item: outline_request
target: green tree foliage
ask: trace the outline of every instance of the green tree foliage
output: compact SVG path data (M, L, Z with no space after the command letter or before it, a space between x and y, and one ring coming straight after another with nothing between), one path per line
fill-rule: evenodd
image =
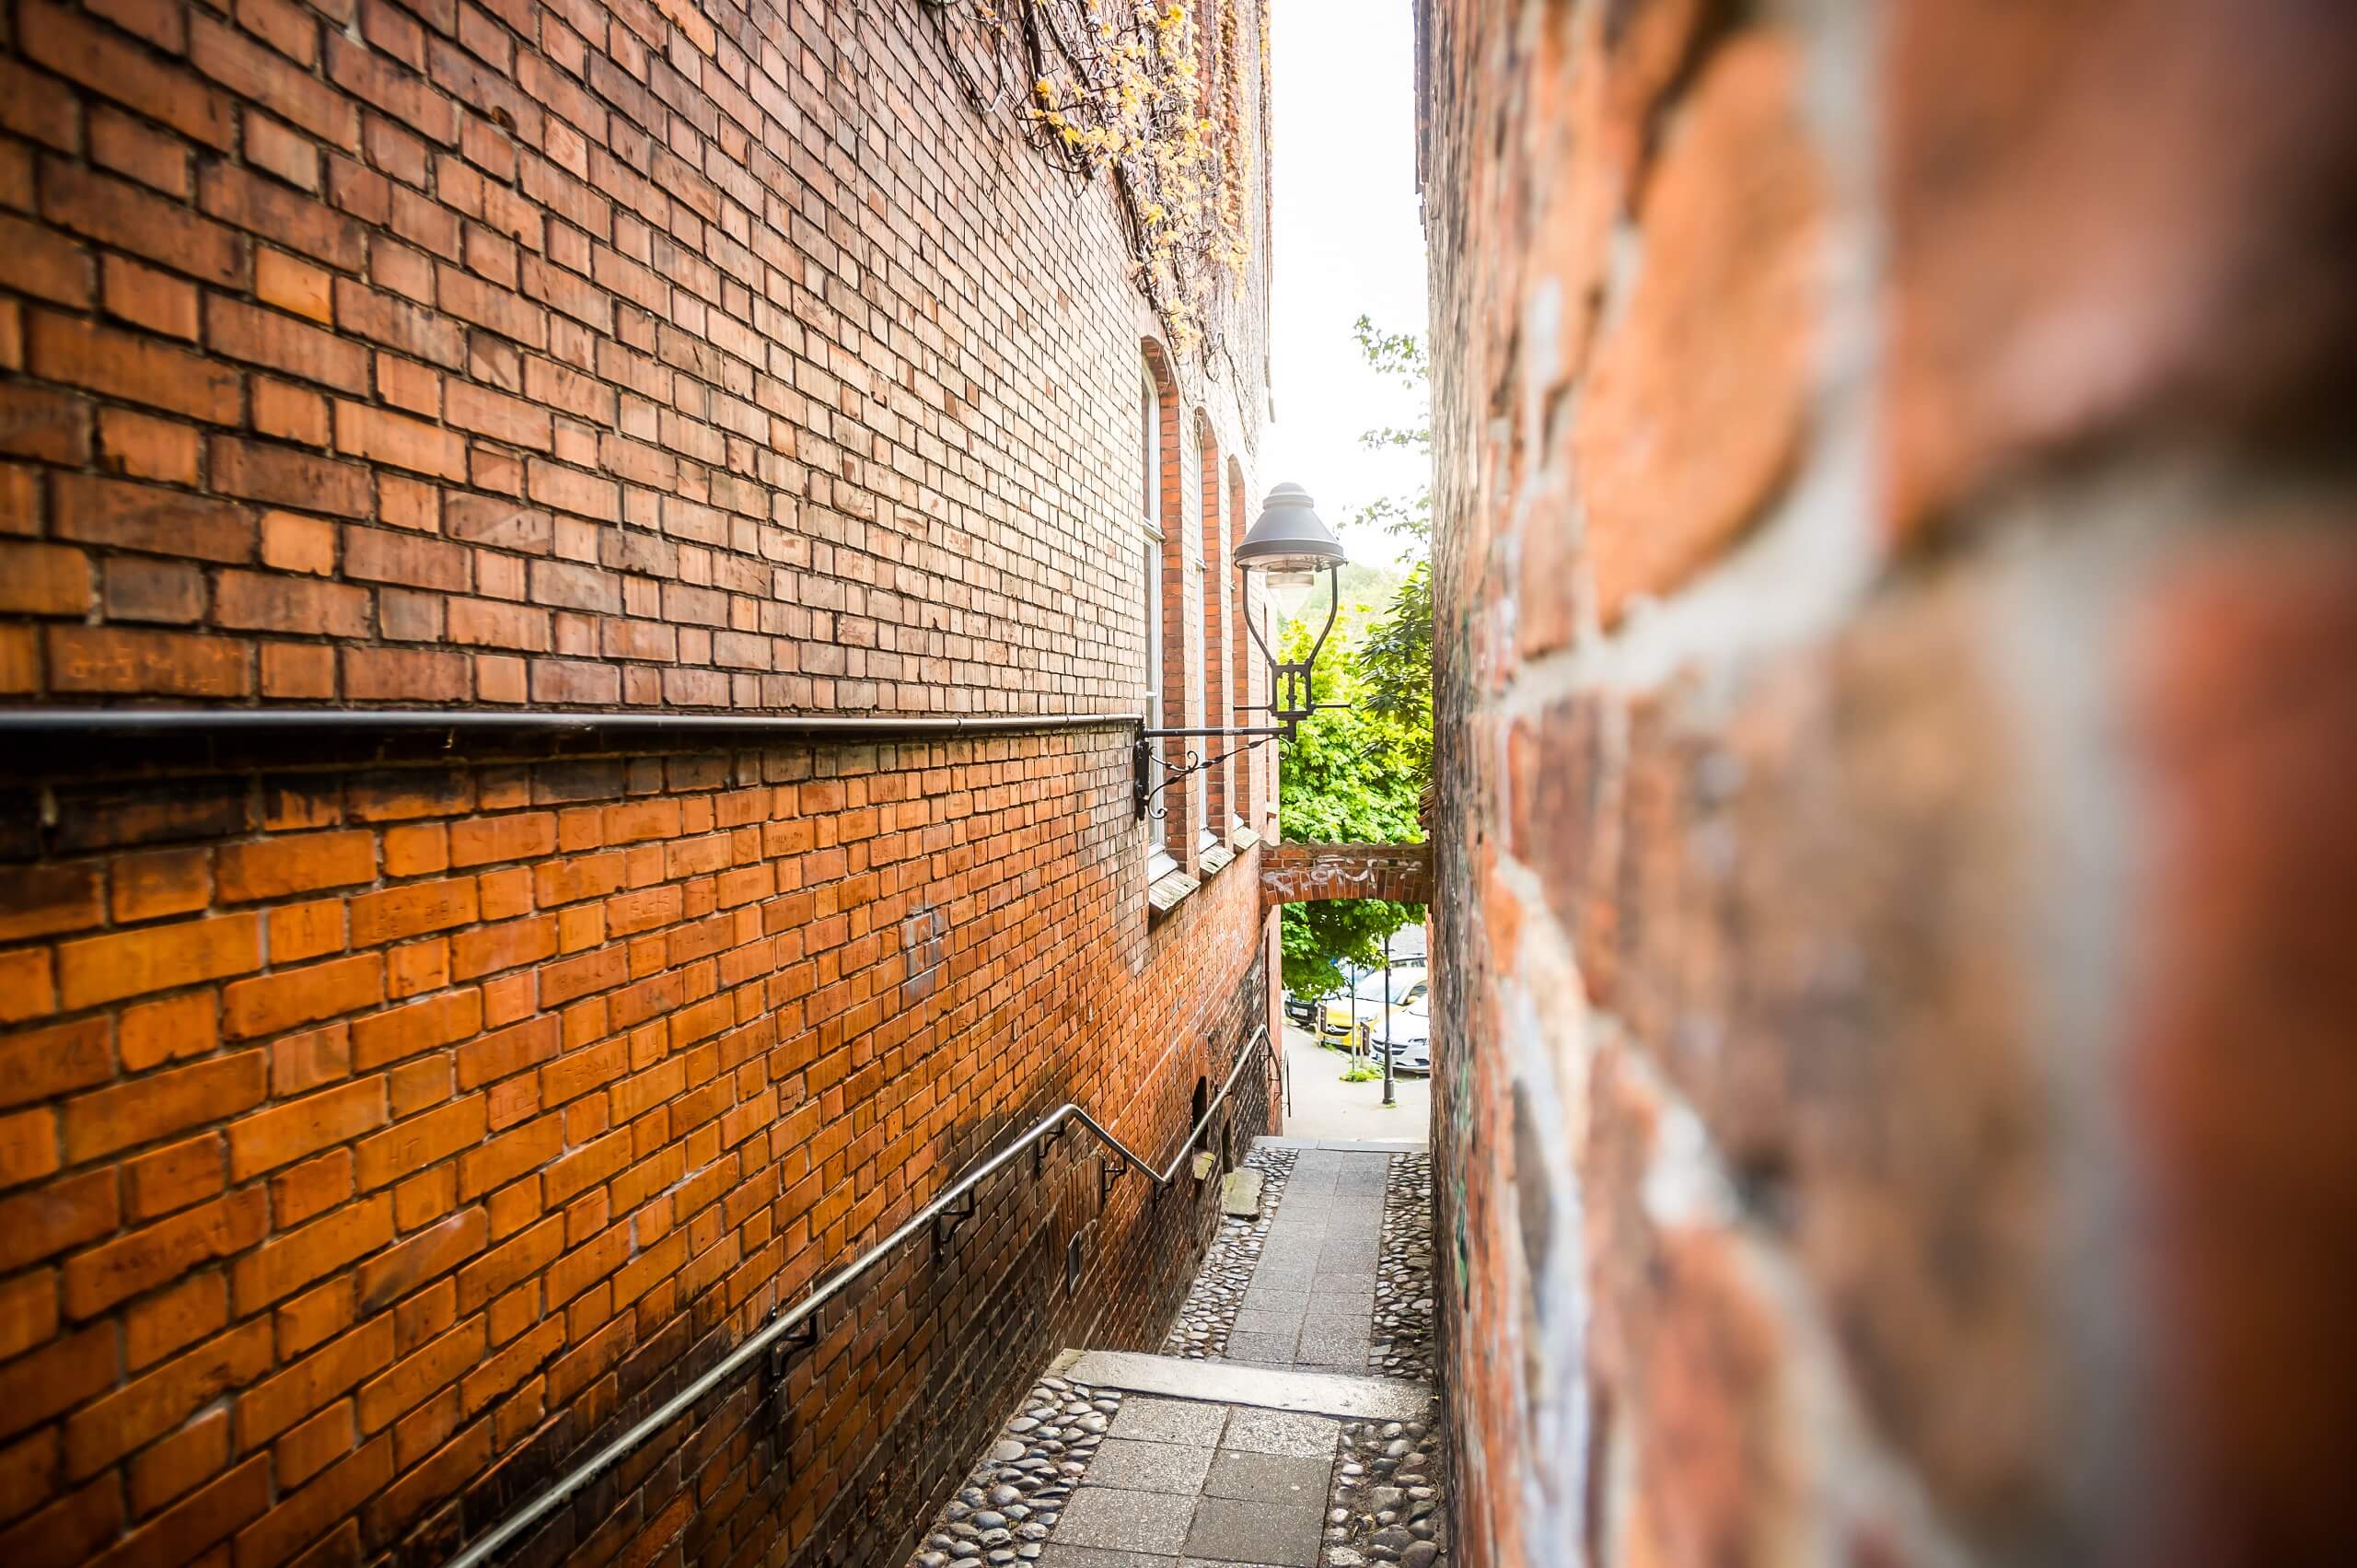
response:
M1422 549L1429 538L1429 488L1410 498L1385 498L1361 510L1357 519L1414 540L1419 552L1403 578L1343 583L1341 610L1318 660L1312 685L1317 701L1347 703L1305 721L1280 761L1280 797L1286 837L1302 842L1415 842L1424 837L1418 811L1432 773L1432 615L1429 564ZM1283 978L1288 991L1315 998L1345 985L1341 966L1379 963L1387 936L1424 915L1422 906L1364 900L1288 904L1282 915ZM1425 380L1425 345L1414 335L1382 332L1362 316L1354 334L1370 366L1420 388ZM1281 655L1289 661L1305 657L1328 609L1322 595L1281 633ZM1429 416L1416 426L1369 431L1362 438L1369 447L1429 446ZM1379 609L1364 600L1368 587L1389 594Z

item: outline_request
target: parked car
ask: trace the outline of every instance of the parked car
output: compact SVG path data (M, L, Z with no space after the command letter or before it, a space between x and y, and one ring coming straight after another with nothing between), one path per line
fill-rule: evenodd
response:
M1283 998L1283 1008L1285 1017L1304 1028L1315 1028L1319 1005L1315 1000L1286 993Z
M1428 985L1423 966L1394 966L1390 972L1387 1019L1385 976L1380 970L1360 979L1353 990L1327 999L1322 1012L1322 1032L1330 1039L1346 1041L1359 1022L1373 1022L1375 1040L1380 1041L1419 1031L1417 1027L1407 1020L1429 1018Z
M1415 1075L1429 1075L1431 1071L1431 1051L1428 1030L1410 1035L1403 1028L1399 1038L1393 1040L1387 1048L1395 1073Z

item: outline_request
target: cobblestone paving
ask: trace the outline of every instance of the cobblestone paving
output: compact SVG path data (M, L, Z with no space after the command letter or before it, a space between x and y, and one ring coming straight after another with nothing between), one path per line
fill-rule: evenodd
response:
M1359 1422L1343 1423L1326 1523L1322 1562L1326 1568L1355 1568L1371 1563L1399 1563L1405 1568L1434 1568L1446 1562L1445 1432L1440 1400L1434 1395L1425 1419L1415 1422ZM1426 1153L1393 1153L1387 1169L1368 1371L1430 1383L1434 1361L1431 1158Z
M1035 1561L1122 1405L1122 1394L1048 1376L1036 1385L958 1494L942 1509L911 1561L911 1568L1004 1568L1008 1563Z
M1443 1487L1447 1473L1440 1401L1435 1394L1425 1420L1409 1423L1349 1422L1342 1427L1340 1462L1335 1468L1322 1559L1326 1568L1356 1568L1368 1563L1399 1563L1405 1568L1434 1568L1447 1560Z
M1376 1286L1374 1333L1367 1367L1380 1375L1429 1381L1434 1376L1434 1318L1435 1304L1433 1277L1431 1156L1427 1153L1392 1155L1387 1172L1380 1254Z
M1230 1333L1299 1151L1261 1145L1249 1152L1241 1164L1262 1174L1264 1180L1260 1215L1257 1219L1225 1218L1163 1346L1162 1353L1201 1359L1223 1359L1227 1353Z

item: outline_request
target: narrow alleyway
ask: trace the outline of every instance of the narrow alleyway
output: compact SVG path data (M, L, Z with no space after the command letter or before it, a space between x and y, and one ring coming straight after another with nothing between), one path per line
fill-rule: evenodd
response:
M1260 1186L1257 1214L1225 1220L1160 1353L1068 1350L1056 1359L922 1541L913 1568L996 1568L1034 1562L1045 1568L1321 1568L1391 1562L1422 1568L1446 1562L1444 1441L1432 1370L1430 1156L1409 1144L1260 1138L1239 1172Z

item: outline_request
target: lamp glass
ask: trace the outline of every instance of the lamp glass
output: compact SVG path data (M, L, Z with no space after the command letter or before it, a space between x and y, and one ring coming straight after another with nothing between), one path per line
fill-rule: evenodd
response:
M1281 619L1289 621L1297 618L1302 607L1317 586L1318 575L1316 567L1305 562L1285 562L1272 564L1260 573L1270 603Z

